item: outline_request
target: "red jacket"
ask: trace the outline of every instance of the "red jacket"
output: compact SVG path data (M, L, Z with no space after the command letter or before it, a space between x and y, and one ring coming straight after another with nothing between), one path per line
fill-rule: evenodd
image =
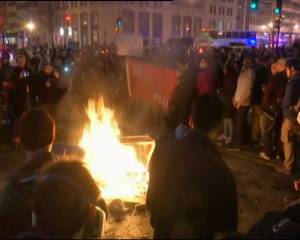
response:
M211 70L209 69L203 69L205 70L200 70L196 83L196 87L198 95L201 95L207 93L214 93L216 90L216 83Z

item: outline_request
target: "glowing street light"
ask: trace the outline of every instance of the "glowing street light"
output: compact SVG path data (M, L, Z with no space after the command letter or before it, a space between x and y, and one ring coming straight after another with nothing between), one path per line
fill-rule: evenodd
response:
M30 22L26 24L26 28L30 31L34 30L35 28L34 22L33 24L30 20Z
M273 28L274 25L273 22L269 22L268 25L269 28Z
M266 30L267 28L267 26L266 25L262 25L261 28L262 30Z
M299 29L299 25L297 24L294 25L294 30L298 30Z
M63 37L65 32L63 27L60 27L59 32L60 32L60 36Z

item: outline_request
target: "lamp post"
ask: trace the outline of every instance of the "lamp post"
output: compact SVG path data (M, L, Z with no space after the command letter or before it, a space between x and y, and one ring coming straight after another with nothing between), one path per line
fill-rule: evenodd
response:
M59 31L61 38L62 46L64 43L64 35L65 31L63 27L60 27Z
M32 36L32 34L31 36L33 30L35 29L35 24L30 20L25 26L29 31L29 36L28 40L31 48L32 42L32 38L31 40ZM24 39L23 40L24 42ZM23 44L24 46L24 43Z

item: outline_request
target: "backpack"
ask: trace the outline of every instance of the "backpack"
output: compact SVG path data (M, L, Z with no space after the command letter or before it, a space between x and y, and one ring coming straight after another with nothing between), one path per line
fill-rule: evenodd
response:
M293 220L286 215L288 214L277 212L273 212L271 213L267 213L263 219L253 226L247 236L251 239L299 239L300 237L300 223Z
M0 194L0 238L13 238L17 236L21 233L27 231L32 225L32 220L33 198L32 196L33 192L33 188L37 175L38 174L33 174L32 176L28 176L24 178L18 179L12 179L7 181L4 185Z

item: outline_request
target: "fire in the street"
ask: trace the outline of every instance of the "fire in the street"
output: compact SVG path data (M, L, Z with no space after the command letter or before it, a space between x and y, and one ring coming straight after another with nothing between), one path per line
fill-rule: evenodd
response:
M99 184L103 196L106 200L119 199L130 201L135 201L144 197L148 184L148 174L147 167L138 159L136 151L133 146L122 144L120 141L120 131L116 122L113 111L105 107L103 103L103 99L98 100L100 101L89 100L86 110L89 119L89 123L85 126L82 138L79 144L85 152L85 156L84 160L92 174Z

